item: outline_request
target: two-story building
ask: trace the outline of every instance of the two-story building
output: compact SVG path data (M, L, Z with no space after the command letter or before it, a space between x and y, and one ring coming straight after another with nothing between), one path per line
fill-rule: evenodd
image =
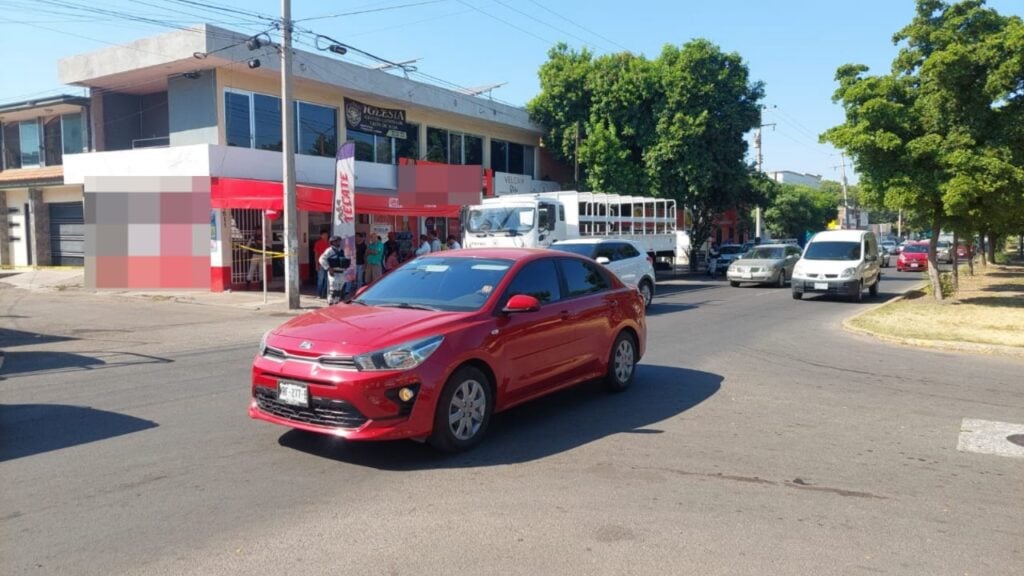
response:
M206 25L60 60L59 77L65 83L90 88L95 151L65 158L65 182L84 186L86 286L101 288L238 288L251 278L252 245L266 236L269 250L283 247L282 221L273 217L283 209L279 46L249 42L249 36ZM311 276L312 244L329 223L337 145L348 140L356 142L356 230L394 233L410 253L417 234L434 228L442 237L458 233L458 209L466 200L501 191L511 181L518 189L551 190L570 172L552 161L540 146L542 131L523 109L409 79L401 75L349 63L340 56L294 50L293 85L301 276ZM268 272L280 276L279 263Z
M90 149L90 98L63 95L0 105L0 266L82 266L84 261L83 210L83 192L81 184L65 183L63 162L66 155L83 153Z

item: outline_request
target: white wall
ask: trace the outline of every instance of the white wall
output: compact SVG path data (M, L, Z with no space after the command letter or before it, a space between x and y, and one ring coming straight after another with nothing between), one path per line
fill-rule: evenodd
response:
M28 201L28 189L9 189L5 192L8 209L17 208L17 213L9 212L8 219L10 226L10 241L8 247L11 264L15 266L29 266L28 261L25 224L26 220L25 205Z
M202 144L198 145L79 154L65 156L65 183L82 184L87 176L207 176L252 179L280 182L283 174L282 155L278 152L235 147ZM296 179L298 183L326 186L332 186L334 182L335 160L331 158L302 155L296 155ZM361 188L397 189L397 166L356 161L357 185Z

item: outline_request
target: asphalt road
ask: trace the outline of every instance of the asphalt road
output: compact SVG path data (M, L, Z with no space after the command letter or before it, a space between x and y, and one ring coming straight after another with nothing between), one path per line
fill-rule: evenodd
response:
M496 417L485 443L468 455L444 456L416 443L357 444L299 434L247 419L248 366L260 334L283 317L231 309L66 293L45 294L0 288L0 348L8 353L0 375L0 572L7 575L38 574L504 574L1014 574L1024 566L1024 460L957 451L962 418L1024 423L1024 364L1019 360L893 347L841 331L841 319L906 290L919 280L887 270L881 297L858 305L816 297L794 302L787 288L731 288L722 281L665 281L651 310L649 344L633 389L615 396L586 385Z

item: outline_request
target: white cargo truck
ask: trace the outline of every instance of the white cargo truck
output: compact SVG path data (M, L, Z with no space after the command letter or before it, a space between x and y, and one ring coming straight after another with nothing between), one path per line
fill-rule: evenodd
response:
M640 243L652 257L684 262L689 247L688 234L676 229L676 205L674 200L658 198L572 191L514 194L484 199L481 204L465 207L463 211L463 248L493 247L547 247L556 242L570 239L596 237L624 239Z

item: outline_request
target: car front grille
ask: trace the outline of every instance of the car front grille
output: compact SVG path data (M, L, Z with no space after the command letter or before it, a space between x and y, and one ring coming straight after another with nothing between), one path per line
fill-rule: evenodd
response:
M352 428L357 428L362 425L368 420L360 411L350 404L344 401L314 396L310 396L310 407L295 406L280 402L277 398L276 390L268 387L258 386L255 390L255 398L260 410L278 417L292 421L329 427Z
M266 346L263 353L264 357L279 362L289 360L314 364L318 364L327 368L335 368L345 370L359 370L353 357L341 356L302 356L269 346Z

